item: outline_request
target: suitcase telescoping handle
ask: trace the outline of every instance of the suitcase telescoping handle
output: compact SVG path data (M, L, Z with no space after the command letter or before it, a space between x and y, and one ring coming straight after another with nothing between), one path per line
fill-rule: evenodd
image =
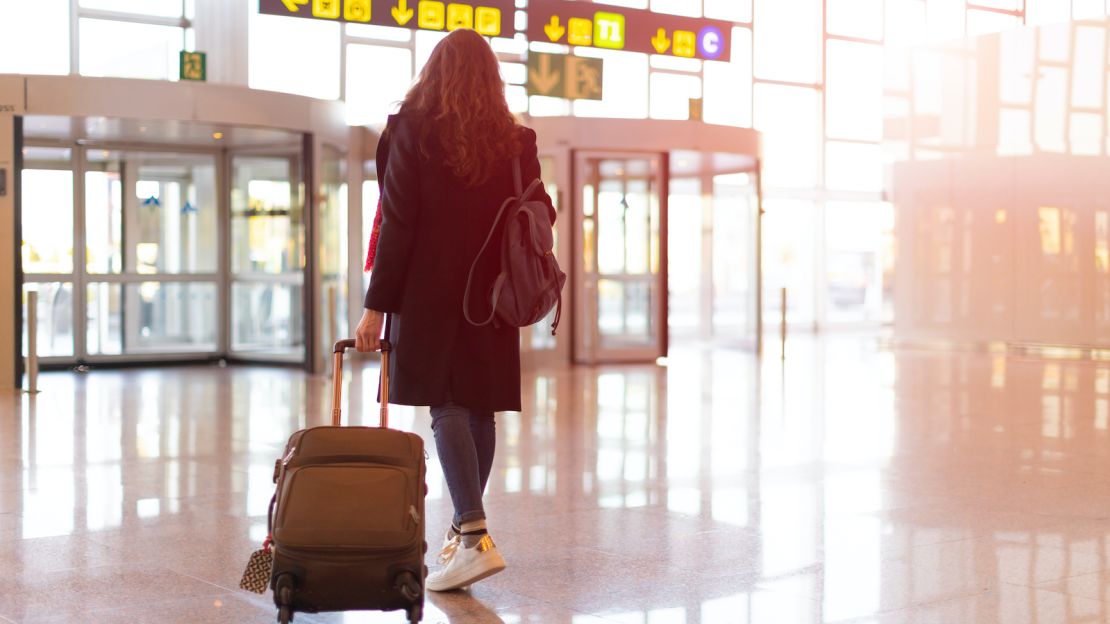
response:
M352 339L345 339L335 342L333 353L332 426L341 426L342 383L343 373L343 357L346 350L355 347L356 341ZM380 407L380 428L388 428L389 380L389 357L391 346L388 340L382 339L381 344Z

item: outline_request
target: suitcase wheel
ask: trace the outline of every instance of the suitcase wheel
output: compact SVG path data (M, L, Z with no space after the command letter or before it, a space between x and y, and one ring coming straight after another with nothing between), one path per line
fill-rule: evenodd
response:
M275 586L275 601L279 607L278 614L278 622L281 624L288 624L293 621L293 584L292 579L288 574L284 574L277 579Z
M419 603L415 603L417 604L413 604L409 611L409 618L410 624L418 624L421 622L423 613L423 606Z

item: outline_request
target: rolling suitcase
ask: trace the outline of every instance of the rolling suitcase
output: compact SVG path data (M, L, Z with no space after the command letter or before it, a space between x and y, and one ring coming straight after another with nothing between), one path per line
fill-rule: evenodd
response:
M282 458L276 462L274 479L277 487L269 512L273 565L270 583L281 624L291 622L295 612L406 609L410 622L420 622L423 614L426 541L424 511L426 462L422 437L388 428L388 387L389 343L382 340L381 415L380 427L340 427L343 355L356 341L349 339L337 342L334 348L332 426L313 427L291 434Z

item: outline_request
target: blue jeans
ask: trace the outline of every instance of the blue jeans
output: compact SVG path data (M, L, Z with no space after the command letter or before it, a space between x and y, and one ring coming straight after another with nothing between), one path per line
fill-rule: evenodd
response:
M431 408L432 426L438 454L455 511L454 521L459 527L463 523L487 518L481 499L491 471L495 449L496 437L494 412L471 409L449 402Z

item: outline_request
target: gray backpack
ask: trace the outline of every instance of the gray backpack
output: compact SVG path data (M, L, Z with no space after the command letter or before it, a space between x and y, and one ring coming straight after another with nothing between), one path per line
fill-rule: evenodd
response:
M539 179L533 180L526 190L522 190L521 173L519 159L513 159L515 195L505 200L495 218L488 235L470 268L463 303L463 312L467 321L476 326L488 325L496 319L501 323L518 328L527 327L545 318L556 307L556 313L552 326L552 336L556 332L561 316L561 291L568 277L560 268L553 251L554 239L546 202L529 199L542 184ZM490 316L483 321L477 322L471 318L469 310L470 293L477 263L489 245L504 214L506 221L501 253L501 269L489 292Z

